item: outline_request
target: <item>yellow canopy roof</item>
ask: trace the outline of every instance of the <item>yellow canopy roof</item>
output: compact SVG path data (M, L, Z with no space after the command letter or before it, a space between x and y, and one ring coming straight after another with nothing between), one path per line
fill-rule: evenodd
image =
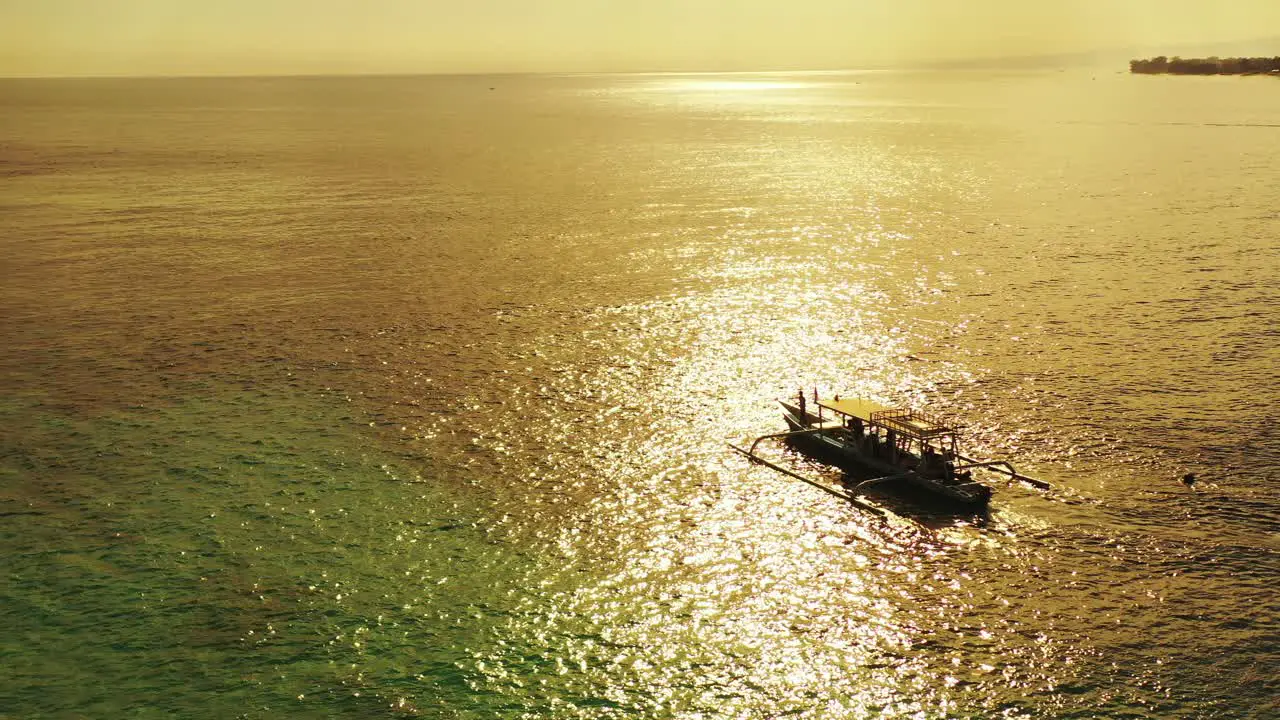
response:
M837 413L866 420L870 420L872 412L890 411L890 407L868 400L857 398L850 398L837 400L826 400L818 402L819 406Z

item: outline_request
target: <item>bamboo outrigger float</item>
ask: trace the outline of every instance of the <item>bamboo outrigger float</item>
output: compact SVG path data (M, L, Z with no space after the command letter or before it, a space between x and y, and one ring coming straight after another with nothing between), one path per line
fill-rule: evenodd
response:
M813 403L817 412L810 411L802 391L794 400L779 400L789 431L759 436L747 450L731 446L749 458L816 485L820 484L799 476L759 457L755 449L764 439L784 439L806 454L855 474L873 476L852 486L853 494L876 485L889 485L912 490L956 510L980 512L987 509L992 493L991 488L973 479L974 470L984 470L1008 476L1040 488L1049 488L1048 483L1020 474L1008 461L984 461L964 456L958 449L958 430L940 418L913 409L888 407L868 400L837 398L819 402L815 388Z

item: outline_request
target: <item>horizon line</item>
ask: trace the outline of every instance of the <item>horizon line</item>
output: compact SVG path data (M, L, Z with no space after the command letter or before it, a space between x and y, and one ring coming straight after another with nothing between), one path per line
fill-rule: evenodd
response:
M937 71L962 71L967 72L988 70L1021 71L1043 71L1069 69L1058 65L1018 66L1011 64L1040 58L1048 59L1053 56L1029 56L1016 58L982 58L959 60L945 60L895 65L871 65L863 67L821 68L705 70L594 70L410 71L226 73L204 72L161 74L40 74L0 75L0 81L15 80L98 80L307 79L421 77L519 77L550 76L573 77L610 76L765 75L833 75L884 72ZM1074 68L1086 67L1076 64Z

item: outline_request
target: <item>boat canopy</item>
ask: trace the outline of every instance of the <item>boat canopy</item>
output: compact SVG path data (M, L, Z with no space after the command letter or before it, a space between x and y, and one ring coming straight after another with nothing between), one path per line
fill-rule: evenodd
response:
M903 408L893 408L868 400L852 398L818 402L819 407L829 410L839 415L857 418L874 425L880 426L904 436L923 440L956 434L956 430L941 419L915 410Z
M868 400L856 398L825 400L818 402L819 407L829 410L839 415L848 416L870 421L873 414L891 410L889 406L884 405Z

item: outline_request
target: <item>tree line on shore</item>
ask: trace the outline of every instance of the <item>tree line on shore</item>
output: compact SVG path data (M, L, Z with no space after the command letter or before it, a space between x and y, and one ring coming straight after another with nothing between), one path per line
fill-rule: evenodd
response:
M1158 56L1154 58L1130 60L1130 73L1153 74L1214 75L1219 74L1243 75L1248 74L1280 73L1280 56L1271 58L1262 57L1250 58L1187 58Z

